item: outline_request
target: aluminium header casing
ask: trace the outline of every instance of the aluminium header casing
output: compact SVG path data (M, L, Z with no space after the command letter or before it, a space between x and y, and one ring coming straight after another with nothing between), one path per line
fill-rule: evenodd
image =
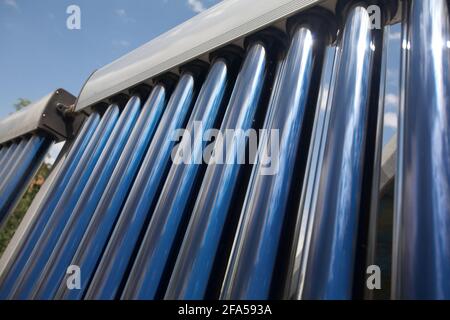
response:
M22 136L39 130L44 131L53 136L58 141L66 139L74 134L74 127L78 127L73 120L65 117L60 109L61 106L69 106L74 104L76 99L73 95L63 89L58 89L21 110L12 114L4 119L0 119L0 144L4 143Z
M325 0L228 0L220 3L185 22L111 63L94 72L85 84L78 98L76 106L76 111L83 109L124 90L160 74L211 51L219 48L233 41L272 24L280 19L285 18L307 8L325 1Z

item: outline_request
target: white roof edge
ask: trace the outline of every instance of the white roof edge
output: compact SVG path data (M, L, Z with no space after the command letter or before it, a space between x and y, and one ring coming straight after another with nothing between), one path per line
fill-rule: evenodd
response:
M183 23L93 73L84 86L79 95L76 107L77 112L112 95L128 88L229 43L250 33L265 27L280 19L284 18L326 0L226 0Z

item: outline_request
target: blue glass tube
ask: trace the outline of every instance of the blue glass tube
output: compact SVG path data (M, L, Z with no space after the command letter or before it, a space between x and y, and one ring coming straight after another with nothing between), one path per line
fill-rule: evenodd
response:
M84 153L100 121L100 117L98 113L94 112L88 118L85 122L79 134L69 152L58 174L49 190L43 199L36 215L37 217L30 229L21 245L17 249L19 254L4 272L2 276L2 280L0 286L0 299L6 299L11 291L21 271L24 267L35 245L42 233L68 183L79 164L80 160ZM95 144L91 143L92 148Z
M9 297L16 299L23 299L27 298L32 288L34 281L37 280L33 270L36 265L45 264L51 253L54 246L66 224L75 205L105 145L116 123L119 113L119 109L117 105L112 105L107 110L95 132L91 141L72 176L68 183L65 190L53 211L51 217L41 235L37 241L33 250L27 261L15 281L14 288Z
M14 161L12 166L9 170L9 172L0 183L0 223L5 218L17 199L22 193L23 189L26 187L25 185L34 173L35 169L39 165L43 155L47 150L51 142L51 138L47 138L38 135L34 135L26 140L26 144L21 152Z
M123 299L154 299L167 265L170 253L174 248L175 241L183 216L188 214L186 208L194 190L194 184L200 173L201 163L193 161L198 157L202 157L204 144L203 133L214 125L220 113L225 91L229 77L229 67L223 58L219 58L213 64L198 97L186 129L189 135L180 142L179 146L192 145L191 152L193 163L185 163L173 164L168 175L139 251L122 296ZM195 125L201 124L201 130L196 130Z
M3 168L3 161L5 154L9 149L9 146L5 144L1 146L0 153L0 168Z
M307 139L301 135L313 76L314 67L322 55L324 45L314 27L309 24L295 27L290 45L285 58L281 62L282 70L278 75L281 79L276 79L278 87L271 100L263 128L265 130L260 141L258 159L253 171L246 197L222 289L221 298L226 299L268 299L283 224L298 151L301 139ZM275 143L279 148L271 148ZM264 156L271 157L265 161Z
M35 283L30 297L34 299L52 299L59 286L61 279L64 275L77 248L83 236L95 210L106 188L124 150L126 145L132 146L132 141L128 141L138 117L141 105L141 99L136 96L132 96L129 100L116 127L113 132L86 184L72 213L57 243L54 247L53 251L45 266L42 270L38 279Z
M224 225L231 203L233 192L236 186L238 176L242 165L232 161L226 161L226 163L213 163L209 164L197 199L190 220L164 299L200 299L204 297L216 253ZM262 42L257 41L250 44L243 64L236 81L221 127L221 131L225 136L225 129L241 129L245 131L252 127L266 73L267 59L267 54L265 46ZM217 147L217 154L225 154L225 159L230 160L236 157L236 148L226 154L225 145Z
M144 159L133 186L121 212L111 237L94 275L86 295L85 299L113 299L119 294L118 290L125 275L126 270L140 234L144 227L145 223L151 216L151 208L156 199L158 191L163 183L169 168L172 149L175 144L172 136L178 128L183 126L191 110L195 83L194 76L190 73L183 73L168 103L166 109Z
M6 169L7 165L11 158L14 152L17 147L18 143L16 142L12 142L7 148L3 156L2 165L0 168L0 176L4 173L2 172L7 170Z
M78 265L83 272L83 281L80 289L74 290L69 290L64 280L65 272L60 273L59 278L56 283L59 287L55 297L57 299L81 299L88 287L89 281L93 274L96 266L100 258L121 208L127 196L146 151L149 144L155 132L165 106L166 88L162 85L156 85L143 107L139 118L132 133L125 149L117 165L97 207L94 213L91 221L71 261L66 261L66 265Z
M364 167L363 163L367 132L372 68L375 46L370 17L364 4L358 3L350 8L345 19L345 24L340 42L340 53L329 123L325 148L312 236L305 279L303 299L350 299L352 294L353 272L358 221Z
M58 267L61 259L71 252L78 242L75 238L79 229L82 229L83 225L89 223L90 213L92 208L99 199L101 194L109 179L112 171L126 143L132 128L138 116L140 109L140 99L137 97L132 97L122 112L98 158L88 178L82 187L81 192L74 203L70 203L70 211L67 211L69 217L64 226L58 225L53 231L55 234L45 246L34 267L30 272L28 279L21 294L21 298L33 298L40 284L47 284L49 279L45 275L46 266L53 267ZM56 242L52 241L56 238Z
M408 16L403 45L404 59L402 67L404 75L402 86L404 97L399 114L399 127L396 198L394 231L392 297L398 299L450 299L450 30L449 3L444 0L412 0L406 10Z
M326 55L321 77L320 89L317 104L313 131L308 156L301 196L294 229L293 242L289 259L284 294L284 299L300 299L303 289L304 279L311 236L311 232L314 219L315 208L317 204L317 195L323 158L323 154L326 143L326 134L328 130L330 110L336 76L337 61L337 48L333 46L329 46L326 51Z
M0 181L4 181L6 176L11 172L11 168L13 167L16 162L19 155L21 153L27 142L27 140L22 138L19 142L13 143L10 148L9 152L5 157L5 161L2 168L1 166L0 169Z

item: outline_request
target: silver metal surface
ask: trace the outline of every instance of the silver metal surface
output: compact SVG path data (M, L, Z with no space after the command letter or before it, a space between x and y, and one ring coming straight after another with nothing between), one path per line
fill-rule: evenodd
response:
M192 18L115 61L94 72L83 88L77 101L76 110L78 111L132 86L171 69L179 65L225 45L249 34L272 24L280 19L284 18L325 0L227 0Z
M75 102L75 97L71 94L63 89L58 89L51 93L50 93L36 102L28 106L24 109L13 114L3 119L0 119L0 144L11 140L31 132L41 129L49 133L57 138L57 140L62 140L72 133L69 132L64 118L57 110L57 105L62 104L68 106Z

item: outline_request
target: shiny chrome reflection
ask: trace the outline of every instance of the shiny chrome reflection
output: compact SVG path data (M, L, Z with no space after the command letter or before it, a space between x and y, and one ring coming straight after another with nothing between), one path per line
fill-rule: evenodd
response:
M238 179L239 171L243 166L239 164L209 164L196 202L189 223L164 299L200 299L204 297L224 227ZM239 129L246 130L252 127L266 73L267 61L267 52L264 44L258 41L250 44L246 57L235 84L221 127L222 133L227 129ZM225 155L231 159L236 155L231 153Z
M393 197L392 193L394 182L397 140L398 114L400 99L400 82L401 70L400 66L401 52L401 22L393 25L385 26L383 32L383 42L382 61L380 67L380 86L377 128L375 145L374 166L370 211L369 231L367 245L367 257L366 266L375 265L379 266L382 271L381 276L381 289L369 290L366 285L364 295L366 299L385 299L389 298L391 274L391 260L393 213Z
M17 156L12 156L11 162L9 165L5 165L5 176L0 181L0 226L14 208L15 205L35 171L40 165L42 160L50 145L52 140L51 138L33 134L30 138L24 137L22 140L24 146L20 153L17 153Z
M102 253L106 246L111 232L117 219L123 204L125 202L146 151L153 137L166 105L166 87L159 83L153 89L142 109L141 113L130 137L110 180L101 197L86 231L82 233L83 236L72 257L68 257L62 266L75 265L79 266L85 279L91 279ZM66 273L59 270L59 279L53 283L59 289L55 295L55 299L81 299L88 288L89 281L83 281L80 288L76 290L69 290L63 277L69 277ZM58 271L54 271L55 275L58 275Z
M191 112L196 80L192 72L183 72L169 101L150 145L143 160L134 184L121 211L108 243L99 262L88 289L85 298L90 299L113 299L118 295L121 284L144 226L152 214L154 205L157 199L158 192L164 181L170 167L170 157L174 144L171 133L184 125Z
M18 252L13 261L7 266L2 274L2 278L0 284L0 299L6 299L11 291L20 272L24 267L36 243L41 235L52 215L53 211L66 188L76 169L84 152L85 151L100 120L100 116L97 112L93 112L85 122L82 129L72 146L57 176L45 196L42 200L40 205L36 214L37 218L33 223L25 237L21 245L18 246L17 251Z
M19 273L15 280L14 288L8 298L17 299L26 299L31 291L34 284L34 280L41 268L46 263L59 236L63 230L78 199L97 161L101 154L116 123L119 116L119 109L117 105L111 105L105 114L92 139L88 148L90 152L84 154L78 165L63 194L55 208L42 233L37 241L22 270L14 270ZM37 269L36 273L32 271Z
M408 14L404 65L403 103L400 115L399 156L397 169L399 174L396 195L396 218L394 246L394 271L393 297L401 299L450 299L450 107L450 49L448 45L450 38L450 27L448 2L444 0L412 0L407 10Z
M278 74L280 78L269 105L263 128L269 130L277 130L279 135L279 154L272 155L278 169L275 174L269 175L263 173L265 167L275 165L266 163L260 157L254 167L246 197L222 289L221 298L228 299L264 299L268 298L285 216L289 194L294 173L297 155L301 139L309 139L307 134L301 135L306 115L307 102L311 91L316 88L311 88L313 72L316 63L323 63L318 59L323 56L323 40L319 37L326 37L324 33L320 34L316 29L308 25L300 25L295 28L289 49L284 60L280 62L283 70ZM263 154L268 154L270 146L269 135L264 134L260 140L259 148L264 149Z
M122 299L153 299L157 298L158 291L163 291L166 284L164 280L171 273L173 266L171 262L171 256L177 253L179 249L179 238L183 231L184 222L189 218L189 202L193 201L198 191L196 185L201 177L201 171L202 165L193 163L189 164L173 164L168 175L153 214L132 269L128 278L126 286L122 294ZM202 88L193 110L192 115L186 127L187 132L196 133L188 143L183 137L180 146L186 143L192 144L192 158L202 155L205 144L201 133L194 129L197 121L201 121L204 131L212 128L219 118L221 114L220 110L223 106L225 90L232 77L229 64L224 58L218 58L213 64Z
M123 115L116 126L110 138L94 168L77 202L65 227L53 249L51 255L45 265L41 270L38 277L34 281L33 291L29 294L32 299L52 299L66 271L70 261L78 246L104 191L110 180L116 166L126 146L130 144L129 138L135 125L141 110L141 99L137 96L132 96L129 100L123 111Z
M284 298L289 299L300 299L303 291L307 261L313 227L315 209L317 204L318 188L323 160L323 154L326 143L326 135L329 123L331 105L335 84L337 65L338 48L334 47L327 48L325 57L315 118L305 175L295 227L291 252L289 259L288 273L286 279L286 286L284 294Z
M19 141L12 144L9 149L5 156L5 160L3 166L4 167L0 167L0 181L4 181L5 177L10 173L11 168L15 163L18 156L21 152L26 144L26 140L24 139L20 139Z
M351 299L354 261L363 173L363 166L371 81L371 76L374 52L374 38L370 26L370 17L365 7L360 4L349 9L341 41L342 50L340 54L331 112L318 195L317 205L305 279L305 284L302 298L311 299Z

